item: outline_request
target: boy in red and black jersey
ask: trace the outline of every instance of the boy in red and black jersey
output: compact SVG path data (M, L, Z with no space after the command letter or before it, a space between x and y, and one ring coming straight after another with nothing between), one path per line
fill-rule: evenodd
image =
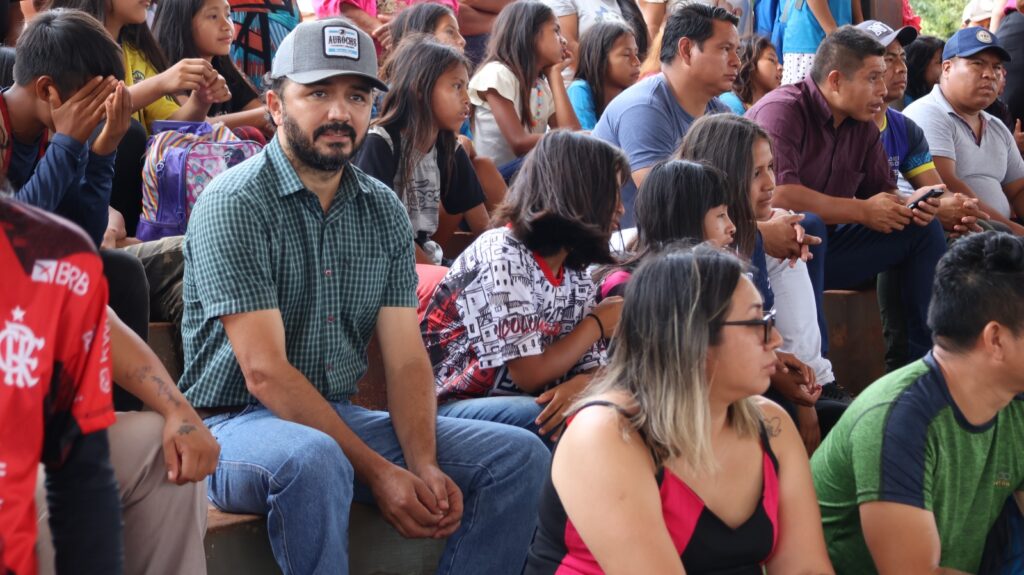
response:
M115 574L122 572L122 534L118 490L110 463L106 429L115 422L111 398L112 381L106 313L107 285L94 244L77 226L36 209L0 196L0 274L4 278L0 296L0 574L30 575L37 572L34 493L39 462L46 464L46 483L58 572Z

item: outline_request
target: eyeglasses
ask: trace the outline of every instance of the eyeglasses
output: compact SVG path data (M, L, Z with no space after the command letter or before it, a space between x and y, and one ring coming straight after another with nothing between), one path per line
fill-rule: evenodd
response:
M766 346L771 341L772 331L775 326L776 318L776 311L773 309L764 314L763 318L761 319L734 321L722 321L716 323L723 326L763 326L763 342Z

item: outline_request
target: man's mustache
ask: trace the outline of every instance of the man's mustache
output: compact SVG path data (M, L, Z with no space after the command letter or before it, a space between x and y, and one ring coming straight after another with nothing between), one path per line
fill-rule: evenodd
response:
M353 127L346 123L342 123L338 122L324 125L319 127L314 131L313 136L314 140L327 133L331 132L340 133L350 138L354 142L356 138L356 133Z

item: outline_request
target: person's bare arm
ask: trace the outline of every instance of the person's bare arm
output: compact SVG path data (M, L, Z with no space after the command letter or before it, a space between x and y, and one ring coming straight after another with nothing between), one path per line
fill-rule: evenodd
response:
M220 115L209 119L210 123L220 122L229 128L234 128L244 126L251 126L256 128L266 134L268 130L265 107L260 103L258 99L255 99L241 111L237 112Z
M649 166L649 167L638 169L631 172L631 177L635 186L639 189L647 175L651 170L654 166Z
M342 1L340 5L340 11L341 15L349 19L365 32L371 36L385 24L379 19L370 15L365 11L351 3Z
M649 2L645 0L639 0L638 3L648 30L649 38L652 42L661 30L662 25L665 17L667 2Z
M617 326L622 304L622 297L610 297L605 299L593 309L592 313L599 317L606 333L602 333L599 324L593 318L585 317L572 331L549 346L541 354L517 358L506 363L510 377L517 387L528 393L538 392L555 380L564 376L578 363L580 359L602 336L610 337Z
M944 575L965 574L957 570L942 568L939 564L941 556L941 543L933 514L927 510L899 503L876 501L859 505L859 515L865 540L879 575ZM907 537L906 533L913 533L914 537Z
M1015 235L1024 236L1024 227L1012 221L995 210L985 202L981 200L965 182L957 177L955 160L945 157L935 156L933 159L938 173L950 192L963 194L965 196L978 200L978 207L993 220L1008 226Z
M863 7L860 0L851 0L852 16L852 20L854 25L862 23L864 20Z
M462 506L461 492L452 480L439 469L436 454L436 400L433 371L422 340L415 308L384 307L379 311L376 332L383 358L389 409L391 420L409 470L429 489L433 496L417 492L417 496L431 513L444 515L432 536L442 538L449 536L457 529L461 520Z
M554 128L560 128L578 131L582 129L570 100L561 74L563 69L572 61L572 54L565 54L566 58L561 64L553 66L547 71L547 77L553 98L555 110L549 121L549 127Z
M807 0L807 5L818 22L824 31L826 35L832 33L838 27L829 7L829 0ZM855 0L852 0L854 4L859 3Z
M460 15L462 8L468 7L476 11L483 12L497 15L506 6L511 3L512 0L465 0L460 2Z
M213 79L214 71L210 63L198 58L182 60L170 68L159 74L143 80L128 87L132 105L132 111L135 112L148 106L160 98L170 94L185 93L199 89L207 82Z
M756 398L764 416L772 448L779 460L779 529L780 537L773 555L767 566L767 575L786 574L808 574L821 575L834 573L826 549L819 508L814 489L807 452L799 433L787 413L777 405L767 400Z
M466 211L463 215L470 230L475 234L479 234L491 227L491 223L490 216L484 203L477 206Z
M521 122L513 101L501 96L496 90L490 89L482 95L490 108L501 133L516 156L522 156L532 150L543 134L535 134L527 131Z
M901 229L910 223L913 213L905 207L895 194L885 192L876 194L867 200L831 197L798 184L787 184L776 187L773 203L777 207L803 212L809 211L818 214L827 225L856 223L884 233Z
M344 422L302 373L290 364L286 354L284 325L279 309L268 309L224 316L221 319L250 393L279 418L319 430L333 438L351 463L358 478L370 486L385 518L405 537L426 537L435 535L441 516L431 512L420 500L431 497L429 488L408 471L393 464L367 446Z
M461 33L465 36L475 36L489 33L496 15L496 14L480 10L465 4L461 4L457 19L458 21Z
M944 229L951 234L961 235L971 232L979 232L983 229L976 223L980 219L988 219L987 215L978 208L976 199L966 197L961 194L954 193L947 188L947 192L940 199L940 205L937 215ZM916 190L931 186L944 185L943 180L936 169L929 169L907 179Z
M1004 186L1004 191L1012 208L1014 213L1019 217L1024 214L1024 178L1012 182Z
M588 549L594 556L604 573L611 575L638 574L681 575L685 573L677 551L665 524L654 465L647 448L636 432L623 435L621 426L624 422L615 409L594 407L579 412L562 437L552 463L552 481L567 514Z
M108 316L113 379L122 388L141 400L147 407L160 414L165 420L163 435L163 450L168 472L168 480L180 484L203 480L214 472L219 458L220 447L195 411L178 389L165 367L146 343L120 320L113 310L108 307Z

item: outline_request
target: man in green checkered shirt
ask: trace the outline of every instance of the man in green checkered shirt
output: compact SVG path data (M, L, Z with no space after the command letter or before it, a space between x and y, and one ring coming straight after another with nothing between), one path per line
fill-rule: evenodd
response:
M546 475L549 452L532 432L499 424L437 417L432 370L419 333L412 229L402 203L392 191L348 163L368 132L372 89L388 89L375 76L377 64L372 40L345 19L302 23L285 38L275 56L266 103L278 132L262 153L213 179L194 208L186 237L183 334L186 365L180 384L187 398L208 415L204 421L221 444L221 460L208 488L211 502L227 512L265 513L274 557L285 574L348 573L347 533L351 500L375 502L385 518L405 537L449 538L438 573L520 573L533 530L540 487ZM366 367L365 347L375 332L382 350L390 413L374 412L348 403Z

